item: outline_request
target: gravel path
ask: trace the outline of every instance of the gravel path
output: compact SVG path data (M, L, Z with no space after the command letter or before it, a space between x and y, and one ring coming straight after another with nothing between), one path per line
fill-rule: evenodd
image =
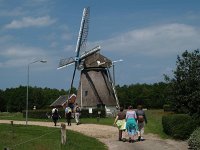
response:
M72 126L66 126L67 129L70 130L76 131L84 134L98 139L102 142L106 144L108 146L109 150L130 150L134 149L141 150L186 150L188 149L187 142L183 141L182 141L168 140L170 139L165 140L161 139L155 135L151 134L146 134L145 137L146 140L141 142L130 143L126 142L122 142L118 141L118 129L115 127L103 125L89 124L81 124L77 126L77 125L72 123ZM29 120L28 125L36 125L41 126L54 127L52 122L40 122L30 121ZM0 123L5 123L10 124L11 120L0 120ZM25 124L25 121L14 121L14 124ZM58 123L57 128L61 127L60 126L60 123Z

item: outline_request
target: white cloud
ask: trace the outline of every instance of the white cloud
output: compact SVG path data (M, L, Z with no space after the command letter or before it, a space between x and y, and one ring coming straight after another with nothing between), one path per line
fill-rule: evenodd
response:
M8 68L13 67L18 67L25 66L27 64L27 60L25 59L9 59L9 60L2 62L0 62L0 68L5 68L10 67Z
M72 38L72 36L68 27L69 26L63 25L62 24L59 28L62 33L61 35L61 39L65 41L71 40Z
M30 47L17 46L13 46L11 47L10 47L0 51L0 56L6 57L9 58L25 58L34 57L41 56L45 54L44 51L44 50L38 48Z
M90 45L96 45L94 44L98 43L103 46L104 49L106 50L118 52L122 52L123 50L123 54L129 54L137 52L138 53L147 55L160 56L164 56L174 54L172 55L179 53L177 52L183 51L187 49L192 49L192 50L197 48L200 47L200 31L199 29L189 25L181 24L168 24L164 25L156 26L133 30L129 32L121 34L121 35L102 41L96 42Z
M71 40L72 36L67 32L61 35L61 39L65 41Z
M52 43L51 41L50 47L52 48L56 48L58 45L58 43L54 41Z
M53 19L52 20L49 16L45 16L43 17L34 18L30 17L23 17L22 20L14 20L9 24L5 25L5 28L10 29L17 29L29 27L38 27L47 26L52 24L56 21Z
M3 35L5 36L0 36L0 43L5 44L7 42L12 40L14 38L10 35Z
M10 67L16 67L25 66L27 63L32 61L36 59L41 59L46 58L46 54L45 54L44 50L37 48L31 47L15 46L11 46L13 47L5 48L2 50L0 50L0 58L2 58L0 63L0 67L5 67L3 68Z
M22 7L17 7L13 9L12 9L8 11L9 10L0 10L0 16L4 16L8 17L13 16L19 16L24 14L25 13L22 9Z
M74 52L75 54L75 46L73 45L68 45L64 47L64 51L68 52L72 52L70 53Z

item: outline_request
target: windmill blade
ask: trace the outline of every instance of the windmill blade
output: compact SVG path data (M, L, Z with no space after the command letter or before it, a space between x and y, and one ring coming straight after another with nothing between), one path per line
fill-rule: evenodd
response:
M82 17L81 24L79 32L79 34L76 47L76 52L75 50L76 54L76 59L78 62L80 51L86 44L88 32L89 26L89 14L90 10L88 6L87 8L84 8Z
M96 46L96 47L90 50L85 52L82 54L81 53L80 60L81 60L94 53L98 51L100 51L101 47L100 46Z
M72 88L73 88L73 84L75 76L76 70L78 67L79 69L79 64L81 60L80 61L79 54L80 56L80 51L86 44L88 32L89 26L89 9L90 11L89 7L85 8L84 8L81 22L78 38L75 53L76 51L76 56L74 60L75 61L75 65L72 78L71 82L71 86L69 92L69 96L70 96Z
M61 69L68 66L73 64L75 61L72 57L69 58L61 59L59 63L59 65L57 69Z

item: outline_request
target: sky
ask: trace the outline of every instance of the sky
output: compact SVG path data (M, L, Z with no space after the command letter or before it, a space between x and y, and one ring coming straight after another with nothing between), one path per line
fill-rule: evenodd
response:
M113 61L123 59L123 61L115 63L115 83L121 86L140 83L144 83L151 84L164 81L163 73L173 77L173 71L176 67L177 56L182 54L185 50L192 51L200 48L200 0L103 0L8 0L0 0L0 89L13 88L20 86L26 86L28 79L28 64L29 66L29 85L34 86L68 90L71 82L74 66L70 66L62 69L57 69L60 59L72 57L76 55L75 50L83 9L85 7L90 7L90 19L86 50L89 50L98 45L102 46L101 47L100 53ZM80 76L80 71L76 72L74 85L77 89ZM31 64L29 63L42 59L47 60L47 63L38 62Z

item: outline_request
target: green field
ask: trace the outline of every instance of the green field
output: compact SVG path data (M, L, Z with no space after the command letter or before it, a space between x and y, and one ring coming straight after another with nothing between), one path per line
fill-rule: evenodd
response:
M76 132L70 131L67 130L67 142L64 146L60 144L60 129L56 128L52 128L35 126L13 125L13 126L9 124L0 124L0 149L2 150L5 148L9 148L13 150L67 150L86 150L90 149L99 150L106 150L107 148L104 144L95 139Z

